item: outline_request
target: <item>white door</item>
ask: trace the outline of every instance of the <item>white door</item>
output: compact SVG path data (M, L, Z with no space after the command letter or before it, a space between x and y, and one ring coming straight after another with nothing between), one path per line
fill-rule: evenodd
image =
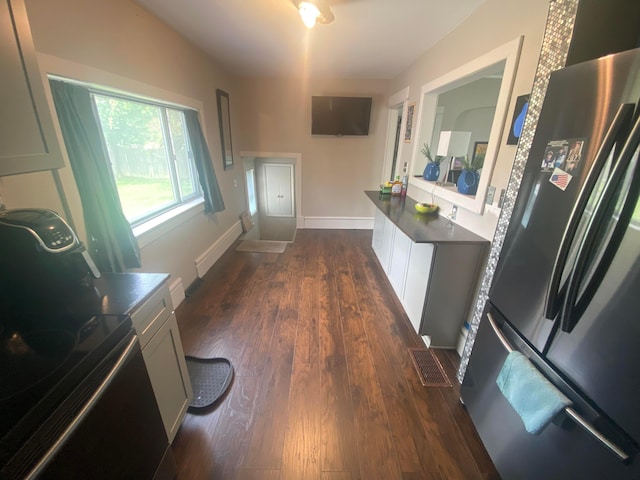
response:
M265 184L267 216L282 217L294 217L294 212L293 178L294 172L293 165L289 164L265 164Z

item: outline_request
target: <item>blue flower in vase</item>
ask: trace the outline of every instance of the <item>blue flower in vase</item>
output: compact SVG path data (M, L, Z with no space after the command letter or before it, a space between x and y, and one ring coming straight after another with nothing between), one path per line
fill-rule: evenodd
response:
M477 191L480 176L478 171L472 170L463 170L460 175L457 182L457 189L459 193L467 195L475 195Z
M456 185L459 193L467 195L475 195L478 188L480 178L480 174L478 170L482 168L485 156L483 152L482 154L476 154L470 163L467 156L464 157L463 164L463 168Z
M423 174L423 178L428 181L437 181L440 175L440 167L439 163L432 162L434 163L427 163L424 170Z
M425 142L420 152L427 158L428 162L423 172L423 178L428 181L437 181L440 175L440 164L444 157L440 156L436 156L435 159L432 156L428 145Z

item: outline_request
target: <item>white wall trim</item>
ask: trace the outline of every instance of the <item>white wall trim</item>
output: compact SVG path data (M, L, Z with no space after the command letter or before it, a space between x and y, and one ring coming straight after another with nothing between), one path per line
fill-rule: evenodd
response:
M366 229L373 230L374 219L373 217L304 217L304 229Z
M133 232L141 249L161 238L195 216L204 212L204 201L201 196L188 203L180 205L159 216L152 219L145 223L133 228Z
M174 308L177 308L179 304L183 301L185 297L185 293L184 288L181 277L177 277L169 286L171 299Z
M215 263L242 233L242 228L241 223L239 220L213 244L201 255L195 259L195 264L198 277L202 278Z

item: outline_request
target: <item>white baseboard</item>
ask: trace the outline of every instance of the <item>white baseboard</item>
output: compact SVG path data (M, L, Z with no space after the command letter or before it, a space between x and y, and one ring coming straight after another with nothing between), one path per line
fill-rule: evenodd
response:
M198 276L198 277L202 278L206 273L225 252L242 233L241 221L238 221L212 245L201 255L195 260L195 264Z
M304 217L304 229L366 229L373 230L374 220L372 217Z
M180 276L169 285L170 290L170 294L172 302L174 308L177 308L179 304L183 301L185 297L185 293L184 288L181 277Z

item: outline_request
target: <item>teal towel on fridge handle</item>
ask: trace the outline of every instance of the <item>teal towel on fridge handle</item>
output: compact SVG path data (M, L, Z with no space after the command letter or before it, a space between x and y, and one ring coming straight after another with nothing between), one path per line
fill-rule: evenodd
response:
M542 375L526 356L519 352L513 351L508 355L498 376L496 383L502 393L521 418L527 431L534 435L540 433L553 418L562 410L571 404L570 400Z

